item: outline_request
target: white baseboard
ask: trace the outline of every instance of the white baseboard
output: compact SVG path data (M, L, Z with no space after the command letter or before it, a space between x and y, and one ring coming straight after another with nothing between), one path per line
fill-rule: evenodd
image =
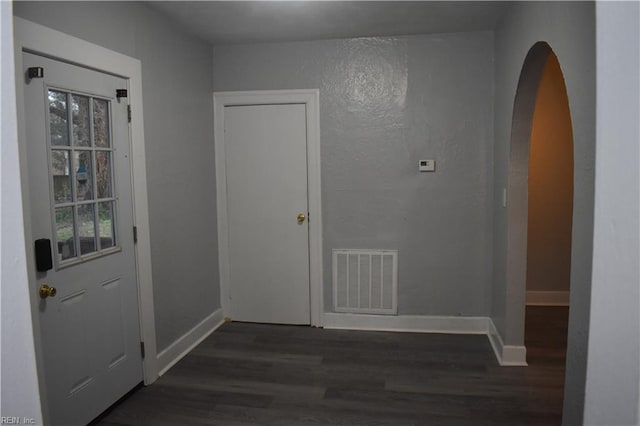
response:
M157 355L157 361L159 372L159 377L165 373L174 365L207 337L221 325L223 324L224 320L223 310L220 308L215 311L204 319L190 330Z
M456 334L483 334L487 335L495 354L497 360L501 366L526 366L526 348L523 346L505 345L492 320L488 317L429 316L413 315L376 315L337 313L324 313L322 317L323 327L329 329L344 329L378 331ZM160 377L220 326L224 323L223 309L218 309L207 317L164 350L159 353L157 358Z
M342 329L401 332L437 333L458 334L482 334L487 335L495 354L498 363L502 366L526 366L526 348L523 346L505 345L492 320L488 317L429 316L413 315L378 315L335 313L323 313L323 327L329 329Z
M533 306L569 306L569 291L526 291L526 305Z
M334 313L323 313L323 327L331 329L344 329L382 331L437 333L460 334L487 334L489 318L485 317L432 316L410 315L381 315Z
M526 357L526 346L505 345L493 322L489 317L489 329L487 334L497 360L501 366L527 366Z

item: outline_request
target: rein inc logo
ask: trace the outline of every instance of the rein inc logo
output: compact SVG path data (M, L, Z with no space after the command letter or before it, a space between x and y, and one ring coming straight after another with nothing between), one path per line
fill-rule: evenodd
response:
M0 424L5 425L22 425L20 424L29 425L35 425L35 419L33 418L28 417L8 416L1 416L0 419Z

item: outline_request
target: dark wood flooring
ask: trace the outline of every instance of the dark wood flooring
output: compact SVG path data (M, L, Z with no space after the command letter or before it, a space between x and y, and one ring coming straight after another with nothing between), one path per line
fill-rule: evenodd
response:
M526 318L526 339L529 367L499 367L486 336L346 331L317 329L307 327L236 323L226 323L151 386L137 388L94 423L102 426L117 425L359 425L367 426L384 425L557 425L561 423L566 339L567 308L551 308L529 307Z

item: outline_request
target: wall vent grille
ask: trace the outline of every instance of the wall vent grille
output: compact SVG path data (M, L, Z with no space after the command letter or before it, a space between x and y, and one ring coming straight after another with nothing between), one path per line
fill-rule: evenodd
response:
M332 257L333 281L333 307L335 312L379 314L397 314L397 250L334 249Z

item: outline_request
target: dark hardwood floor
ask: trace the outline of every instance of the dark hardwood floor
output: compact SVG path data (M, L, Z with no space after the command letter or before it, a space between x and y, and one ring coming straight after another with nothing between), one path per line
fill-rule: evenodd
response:
M374 332L327 330L306 327L235 323L226 323L151 386L138 388L98 419L96 425L322 425L524 425L558 425L561 421L565 357L567 308L528 307L526 319L526 339L529 367L499 367L486 336Z

